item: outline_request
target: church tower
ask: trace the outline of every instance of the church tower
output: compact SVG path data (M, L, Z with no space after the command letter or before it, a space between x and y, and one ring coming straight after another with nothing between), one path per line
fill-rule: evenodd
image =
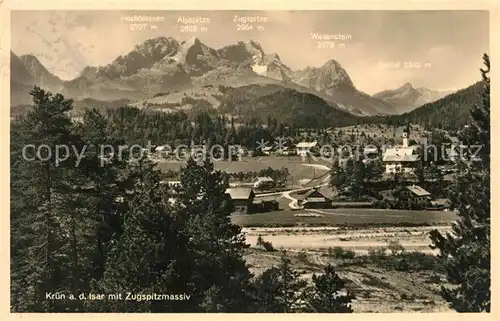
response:
M402 134L403 142L403 148L405 148L409 147L409 143L410 129L410 125L411 124L407 123L403 131L403 136Z

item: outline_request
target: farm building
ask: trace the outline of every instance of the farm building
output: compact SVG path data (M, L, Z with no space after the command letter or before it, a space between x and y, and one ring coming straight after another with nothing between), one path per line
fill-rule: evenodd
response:
M304 208L327 208L331 207L332 203L330 199L321 193L318 189L314 188L313 188L303 195L302 200L301 198L300 205Z
M416 185L411 185L403 187L395 192L395 197L400 203L409 205L412 204L418 207L425 207L431 205L431 193L430 193L421 187Z
M238 187L234 188L230 188L225 191L230 196L235 212L244 213L248 213L252 212L253 208L253 203L255 196L255 194L252 188Z
M375 146L367 146L363 148L363 155L365 159L369 160L378 159L379 155L379 151L377 147Z
M238 145L231 145L229 148L232 156L243 157L248 155L248 149L242 146Z
M317 141L312 141L314 142L301 142L296 145L296 154L299 156L306 156L311 153L312 153L313 149L317 147L318 145Z
M287 156L291 156L296 154L296 150L293 148L288 146L284 146L278 150L279 155Z
M279 202L275 200L266 200L258 199L253 202L253 211L258 212L263 212L278 211L279 209Z
M170 186L171 187L177 187L181 185L181 181L167 180L163 180L159 183L162 184L166 184Z
M273 188L275 185L275 183L273 179L269 177L265 176L265 177L256 177L253 183L253 187L256 189L266 189Z
M171 153L172 151L171 147L168 145L159 145L161 146L157 146L154 150L155 152L160 153Z
M446 198L441 198L431 201L431 203L432 207L442 209L449 209L451 204L450 205L450 200Z
M273 146L266 146L261 149L262 153L266 155L270 155L274 150Z

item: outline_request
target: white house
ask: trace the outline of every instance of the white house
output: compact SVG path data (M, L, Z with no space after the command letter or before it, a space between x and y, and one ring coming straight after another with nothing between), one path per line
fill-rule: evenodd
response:
M270 155L273 151L273 146L266 146L262 148L261 149L262 153L266 155Z
M274 185L274 181L272 178L266 176L266 177L256 177L253 183L253 187L256 189L268 187L272 187Z
M312 142L301 142L296 145L296 152L298 156L307 156L310 152L310 150L318 146L317 140Z
M158 146L155 148L155 152L162 152L166 150L168 150L166 149L170 146L164 145L160 145L162 146Z
M367 157L374 156L378 155L378 148L375 146L365 146L363 149L363 155Z
M296 151L294 151L296 150L287 146L281 147L283 148L278 149L279 154L285 156L287 156L294 155Z
M401 145L386 149L383 156L383 161L385 165L386 170L384 171L387 173L394 173L399 170L405 172L413 172L416 165L420 160L420 145L409 145L409 127L407 127L403 133L403 144Z

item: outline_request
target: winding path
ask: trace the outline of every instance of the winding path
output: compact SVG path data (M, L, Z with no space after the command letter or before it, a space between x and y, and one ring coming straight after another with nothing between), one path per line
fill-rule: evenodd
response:
M309 190L316 187L317 188L329 185L328 184L329 178L330 176L328 172L320 176L311 180L307 185L312 182L320 180L321 183L313 184L310 186L290 190L286 191L275 192L260 194L257 196L269 196L282 195L280 196L286 198L291 201L288 206L293 210L303 209L303 207L298 204L298 200L289 194ZM329 171L331 169L324 165L314 164L303 164L304 166L315 167L321 170L325 170Z

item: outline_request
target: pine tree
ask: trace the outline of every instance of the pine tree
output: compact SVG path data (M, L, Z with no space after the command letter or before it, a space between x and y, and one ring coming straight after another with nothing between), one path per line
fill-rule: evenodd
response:
M481 147L481 161L477 161L458 175L456 183L451 188L450 199L453 207L458 210L459 219L453 226L453 232L443 235L436 231L431 232L432 247L439 249L441 258L447 274L447 278L453 287L442 287L442 295L452 308L459 312L489 312L491 307L490 272L491 257L490 200L490 105L490 80L488 76L490 69L490 60L486 53L483 57L486 68L481 70L483 80L485 85L481 103L474 108L471 113L472 119L471 128L463 139Z
M291 268L291 261L286 252L282 252L280 263L277 267L272 267L266 270L254 280L256 308L255 312L278 313L287 313L300 312L303 308L303 295L307 285L307 281L299 279L299 273L295 271Z
M85 144L85 157L81 161L78 168L83 178L80 184L89 214L88 222L90 231L89 240L94 250L89 253L92 269L91 278L100 279L104 271L104 265L110 246L111 239L122 232L121 220L123 215L127 210L127 204L123 198L126 194L127 182L126 171L128 155L127 151L118 152L121 141L111 137L108 120L94 109L85 111L83 123L77 128ZM100 148L105 146L112 146L116 154L111 157L105 157L109 161L103 162Z
M165 196L169 193L161 183L159 173L151 168L143 166L138 174L138 179L134 189L130 209L124 218L123 232L119 237L112 240L113 245L107 261L105 271L102 279L94 285L93 292L109 294L120 293L125 296L129 292L135 294L143 294L190 293L192 289L189 282L190 277L191 257L187 245L189 241L187 236L183 234L182 222L178 221L174 210L166 201ZM88 308L92 310L107 312L176 312L189 311L191 307L191 301L181 301L156 300L148 301L126 301L124 296L122 300L109 300L93 302Z
M247 247L240 227L233 224L230 219L232 207L229 197L225 192L228 184L227 179L222 172L214 170L214 166L208 157L202 164L197 164L193 159L189 159L186 167L182 169L181 179L181 186L178 196L180 203L180 214L186 226L186 232L190 237L189 247L194 251L194 260L191 281L195 286L192 301L198 303L202 311L211 312L245 312L250 308L246 288L250 283L251 275L243 258L243 249Z
M70 215L78 207L73 198L74 192L75 160L70 154L66 161L58 162L55 153L59 146L79 146L79 138L72 133L72 124L68 114L72 107L72 100L66 100L61 94L53 95L35 86L30 93L33 98L33 108L26 116L12 124L11 145L11 272L12 279L11 302L14 311L49 312L65 311L70 307L61 300L46 300L46 293L68 292L76 289L79 275L79 255L75 241L76 223L74 214ZM24 149L33 144L33 149ZM59 148L62 157L65 153ZM38 147L39 153L34 152Z
M332 164L332 166L329 173L330 177L329 185L336 190L336 191L340 193L343 189L347 183L347 175L344 169L344 168L341 167L339 163L340 161L338 157L334 157Z
M331 313L352 313L353 311L350 306L351 302L354 297L349 291L342 293L345 287L345 283L336 273L333 267L329 263L324 270L324 274L318 275L313 274L312 278L313 286L309 289L310 293L307 294L308 302L308 312Z

